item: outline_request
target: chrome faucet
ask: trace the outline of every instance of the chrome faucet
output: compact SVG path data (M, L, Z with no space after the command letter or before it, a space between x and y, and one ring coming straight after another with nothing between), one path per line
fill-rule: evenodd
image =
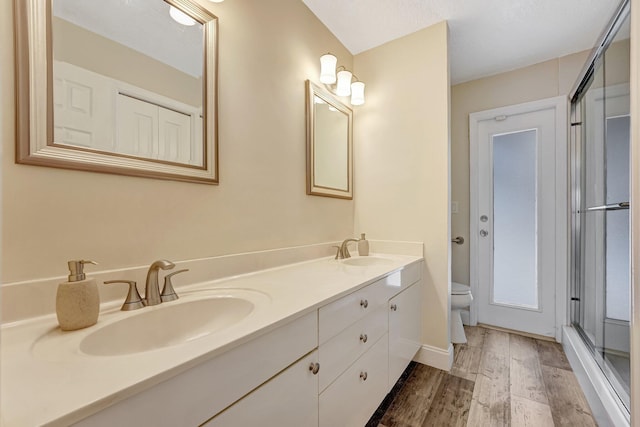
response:
M351 257L348 248L348 243L351 242L358 242L358 239L348 238L350 239L345 239L338 248L335 258L336 259L346 259Z
M158 276L159 269L165 270L174 268L176 266L172 262L165 260L158 260L151 265L148 271L146 280L144 304L148 306L156 305L162 302L160 295Z

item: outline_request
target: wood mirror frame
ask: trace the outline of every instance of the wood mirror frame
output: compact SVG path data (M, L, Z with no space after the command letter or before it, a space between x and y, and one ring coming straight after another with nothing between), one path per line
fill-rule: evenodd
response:
M308 80L306 80L306 125L307 155L307 194L328 197L347 199L353 199L353 145L352 110L339 101L336 97L326 90ZM340 140L332 141L332 145L343 151L338 153L334 152L325 153L325 157L331 157L331 162L336 161L345 163L337 165L339 174L345 179L337 186L327 183L327 172L321 168L337 166L330 164L321 164L316 154L320 146L318 126L323 124L319 121L317 105L327 105L332 112L341 113L345 117L340 117L346 125L346 129L339 129ZM325 129L321 129L325 135ZM325 178L320 177L321 173Z
M16 163L61 168L201 183L215 184L219 182L217 127L217 18L201 6L189 0L163 0L168 4L181 10L203 26L204 36L203 69L202 136L203 141L202 166L138 157L57 143L53 137L53 90L52 13L51 0L14 0L15 15L16 59Z

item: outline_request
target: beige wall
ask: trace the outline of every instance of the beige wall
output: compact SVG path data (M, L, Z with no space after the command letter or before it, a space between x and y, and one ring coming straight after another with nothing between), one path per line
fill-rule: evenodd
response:
M367 108L355 108L355 155L356 233L365 232L370 239L423 241L426 263L424 274L425 287L423 309L423 343L446 350L449 345L448 321L449 315L449 145L449 89L447 23L443 22L355 56L355 72L361 80L367 83Z
M569 94L587 58L589 52L585 51L512 71L456 85L451 88L451 200L459 203L459 213L452 215L451 222L452 236L462 236L466 239L464 245L452 245L452 280L469 285L469 211L469 114L475 112Z
M305 194L305 79L315 79L319 72L319 57L328 50L337 55L341 64L352 67L352 56L299 0L237 0L214 4L203 0L202 4L219 17L219 84L220 186L211 186L14 164L14 91L12 1L0 1L0 135L2 142L2 252L1 281L5 283L65 274L67 259L86 258L98 260L101 269L146 265L159 258L179 260L337 240L353 235L353 201L310 196Z

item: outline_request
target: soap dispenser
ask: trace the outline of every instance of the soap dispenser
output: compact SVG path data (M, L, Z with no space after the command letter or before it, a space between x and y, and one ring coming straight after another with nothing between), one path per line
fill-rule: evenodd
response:
M370 241L366 240L365 233L361 233L361 237L359 241L358 239L357 246L359 256L368 256L369 254L369 242Z
M57 291L56 302L56 312L59 325L63 331L70 331L85 328L93 325L97 323L99 311L99 295L97 285L95 279L87 279L83 271L84 265L88 263L98 265L95 261L81 260L68 261L69 272L68 281L59 284Z

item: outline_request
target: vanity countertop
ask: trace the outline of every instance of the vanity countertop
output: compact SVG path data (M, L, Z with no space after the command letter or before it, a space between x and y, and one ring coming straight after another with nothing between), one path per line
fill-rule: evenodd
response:
M99 411L116 402L132 396L201 363L308 313L359 288L363 287L390 273L422 260L416 256L383 254L391 261L384 265L350 266L330 258L323 258L232 277L180 287L177 294L209 290L240 289L254 291L265 296L262 301L246 319L224 330L175 346L120 356L90 356L81 352L78 345L81 340L96 329L125 316L134 316L136 312L122 312L112 303L103 305L97 325L77 331L63 333L58 329L55 315L51 315L3 325L1 330L0 373L1 382L0 395L0 424L5 427L35 425L67 425ZM43 348L43 340L48 340L47 346Z

